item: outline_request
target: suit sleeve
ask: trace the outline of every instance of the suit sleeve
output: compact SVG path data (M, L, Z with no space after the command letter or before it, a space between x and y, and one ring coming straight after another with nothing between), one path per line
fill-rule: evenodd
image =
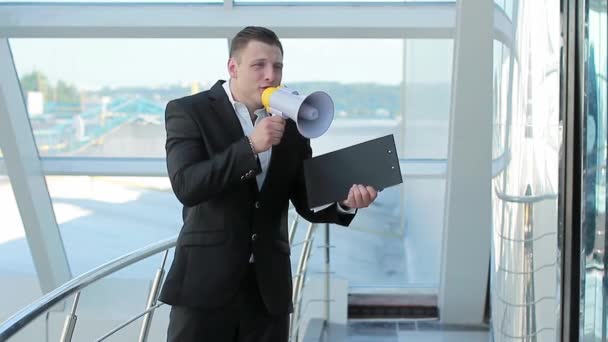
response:
M261 169L246 137L235 142L222 152L211 156L207 150L200 130L191 113L183 108L177 101L173 100L168 103L165 111L167 140L166 141L167 167L171 185L179 201L186 206L194 206L214 197L228 187L235 184L246 181L260 173Z
M356 213L342 213L338 211L337 204L335 203L325 209L315 212L308 207L307 198L307 193L304 174L303 165L304 160L312 157L312 151L309 139L305 139L302 149L301 147L298 169L298 174L296 178L296 183L291 192L290 199L299 215L308 221L314 223L332 223L344 226L348 226L353 219Z

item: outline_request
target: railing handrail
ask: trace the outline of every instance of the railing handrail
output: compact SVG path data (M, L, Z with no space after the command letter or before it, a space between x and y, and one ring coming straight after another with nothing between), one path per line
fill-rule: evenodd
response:
M175 247L177 240L177 234L174 237L166 239L128 253L99 266L81 275L74 278L36 300L18 312L0 325L0 340L3 341L11 337L29 323L61 301L101 279L120 270L135 263L166 250Z

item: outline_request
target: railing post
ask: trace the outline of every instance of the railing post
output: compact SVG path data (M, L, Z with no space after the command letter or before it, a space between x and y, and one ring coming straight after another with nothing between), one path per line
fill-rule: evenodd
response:
M325 223L325 228L325 272L324 276L325 280L325 320L326 328L329 328L330 318L330 236L329 223Z
M79 300L80 292L77 292L75 296L71 311L66 317L63 329L60 340L62 342L71 342L75 328L77 320L77 316L75 314Z
M526 308L525 315L525 327L524 331L526 338L531 342L536 342L538 333L536 321L537 314L536 307L535 285L534 252L534 247L533 206L533 202L523 203L524 226L524 268L523 272L525 272L524 278L525 280L524 288ZM528 184L526 188L525 196L532 196L531 184Z
M289 244L291 245L293 244L293 240L296 232L299 219L299 215L296 215L289 230L288 239Z
M163 257L161 264L155 275L149 294L147 302L146 311L156 305L161 283L165 273L164 269L166 261L168 254L168 250L166 250ZM148 336L151 322L153 318L154 312L153 310L145 314L143 318L142 324L138 341L143 342L147 341Z
M291 316L290 325L290 331L289 333L291 341L297 341L301 304L303 294L302 290L304 285L306 271L311 250L311 246L313 241L313 236L315 225L310 222L305 238L305 242L302 248L293 286L293 293L294 311Z

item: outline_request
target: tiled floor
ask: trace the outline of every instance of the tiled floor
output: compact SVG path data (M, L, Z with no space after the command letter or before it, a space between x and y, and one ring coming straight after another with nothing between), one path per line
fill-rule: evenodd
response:
M435 321L385 322L371 322L351 321L348 325L347 342L408 342L412 341L431 342L486 342L491 341L488 328L483 326L460 326L442 325Z

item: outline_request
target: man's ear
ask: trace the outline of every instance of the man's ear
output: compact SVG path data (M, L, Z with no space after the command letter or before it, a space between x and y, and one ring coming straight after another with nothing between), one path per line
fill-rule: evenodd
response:
M230 57L228 61L228 66L227 64L229 74L231 78L237 78L237 61L235 57Z

